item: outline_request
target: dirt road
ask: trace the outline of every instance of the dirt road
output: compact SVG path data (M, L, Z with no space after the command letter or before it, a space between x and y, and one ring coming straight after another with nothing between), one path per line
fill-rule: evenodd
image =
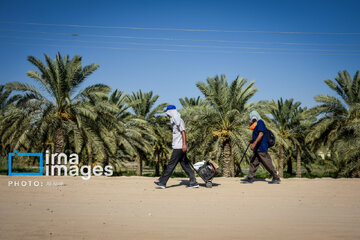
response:
M138 177L92 177L88 182L78 177L14 177L0 176L0 239L153 239L267 239L360 239L360 179L284 179L280 185L270 185L263 181L258 181L251 185L241 184L238 179L215 178L215 187L208 189L202 185L199 189L186 189L187 180L182 178L170 179L168 183L169 189L155 189L154 178ZM14 181L19 181L20 186L14 186ZM26 181L28 186L21 186L22 181Z

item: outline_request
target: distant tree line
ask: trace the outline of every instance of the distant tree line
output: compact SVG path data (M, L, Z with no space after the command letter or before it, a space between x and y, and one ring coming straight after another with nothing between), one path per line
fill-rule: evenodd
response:
M137 167L137 175L142 175L144 165L154 169L154 174L158 176L166 166L171 150L171 130L168 119L162 113L164 108L168 103L158 103L158 96L151 92L134 92L127 94L119 90L112 91L110 87L102 84L86 86L84 82L99 66L95 64L81 66L82 56L71 57L58 53L54 60L45 54L45 62L31 56L27 60L35 66L37 70L31 70L26 73L38 87L28 83L10 82L0 86L0 155L5 156L15 150L26 152L44 152L49 149L52 153L78 153L83 164L92 165L98 164L105 165L111 164L119 172L127 162L135 162ZM280 99L269 101L250 102L257 91L255 83L239 77L229 83L224 75L207 78L205 82L199 81L196 85L203 95L196 98L186 97L179 99L182 106L180 112L186 123L188 139L188 156L194 161L212 159L220 164L223 176L234 177L241 174L248 161L240 163L240 159L246 148L251 135L249 127L249 113L256 109L276 136L276 145L270 149L281 178L285 173L299 177L304 171L310 174L315 163L321 163L331 170L334 176L360 177L360 82L359 71L352 77L347 71L343 71L333 80L325 79L325 84L334 91L334 95L316 95L315 99L318 105L310 109L301 106L301 102L290 99ZM327 156L325 160L321 160L318 154L321 150Z

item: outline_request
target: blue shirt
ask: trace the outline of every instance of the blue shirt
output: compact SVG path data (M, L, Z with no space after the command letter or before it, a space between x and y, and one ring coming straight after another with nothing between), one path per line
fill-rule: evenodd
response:
M261 140L260 141L253 150L255 152L268 152L268 143L267 138L268 140L268 135L267 130L265 124L263 120L261 120L257 121L257 124L253 131L252 138L254 142L257 138L259 134L259 132L263 132L264 134Z

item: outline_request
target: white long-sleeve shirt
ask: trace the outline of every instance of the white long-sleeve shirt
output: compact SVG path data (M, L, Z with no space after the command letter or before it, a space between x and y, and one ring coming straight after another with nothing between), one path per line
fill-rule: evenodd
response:
M170 115L170 119L172 126L173 135L172 142L172 148L175 149L182 149L183 145L183 142L182 131L185 131L185 124L179 113L174 109L170 110L169 109L166 113L169 117Z

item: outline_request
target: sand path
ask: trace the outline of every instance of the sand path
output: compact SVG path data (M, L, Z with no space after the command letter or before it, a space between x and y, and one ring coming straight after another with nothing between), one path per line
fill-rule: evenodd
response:
M134 177L93 177L87 182L78 177L14 177L0 176L0 239L155 239L314 239L360 239L360 179L286 179L279 185L270 185L263 181L258 181L251 185L240 184L239 179L216 178L214 182L219 184L208 190L203 185L198 189L186 189L186 179L177 178L169 180L167 190L155 189L153 182L156 178ZM39 181L43 183L42 187L29 186L23 187L8 186L9 181ZM47 181L59 183L63 182L65 186L46 186Z

